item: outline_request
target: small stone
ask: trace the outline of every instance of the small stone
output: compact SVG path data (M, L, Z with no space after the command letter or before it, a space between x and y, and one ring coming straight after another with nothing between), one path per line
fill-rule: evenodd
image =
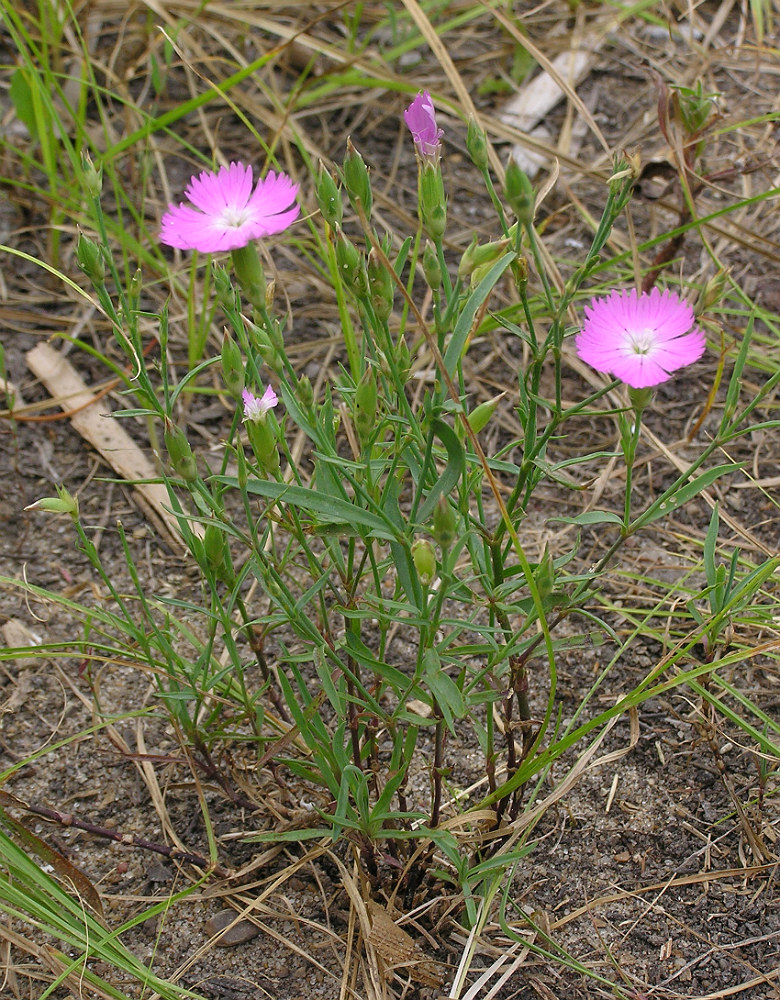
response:
M148 868L146 872L146 876L151 882L160 883L171 881L174 876L174 872L172 868L162 863L153 863Z
M206 931L211 938L220 933L219 938L214 942L217 947L228 948L237 946L251 940L259 934L260 928L248 920L236 920L236 912L229 908L221 911L206 921Z

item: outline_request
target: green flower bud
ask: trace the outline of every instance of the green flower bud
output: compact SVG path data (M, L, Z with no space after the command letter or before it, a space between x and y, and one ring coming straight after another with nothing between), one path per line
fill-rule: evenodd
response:
M488 400L481 403L472 410L467 416L468 423L473 432L477 434L486 426L496 409L500 400L507 394L503 392ZM465 434L461 423L458 423L457 428L459 436L463 437Z
M386 322L392 313L395 285L393 279L373 246L368 256L367 269L369 292L374 313L381 322Z
M508 203L522 226L529 226L533 224L535 209L535 193L530 180L526 174L517 164L514 159L510 159L505 176L505 195Z
M457 515L451 506L447 498L440 496L434 509L432 531L433 537L443 550L449 549L457 537L458 521Z
M414 565L419 577L421 585L428 588L436 576L437 564L435 551L431 542L426 539L418 539L413 544L411 550Z
M298 379L297 388L297 394L298 400L304 409L308 410L312 407L314 396L312 385L308 376L304 374Z
M317 200L322 216L331 228L341 225L343 214L343 206L340 192L330 172L325 169L324 165L320 162L319 175L315 191Z
M441 286L442 280L442 272L437 253L435 248L429 240L426 240L422 258L423 272L427 283L433 292L438 292Z
M216 524L208 524L204 530L203 545L206 558L210 567L215 570L222 566L224 560L226 539L223 531Z
M25 507L25 511L37 511L56 514L65 513L69 514L74 521L78 520L79 514L79 508L78 499L69 493L65 487L57 487L57 497L44 497Z
M98 288L103 287L105 276L105 266L101 246L89 238L80 233L78 238L76 250L76 258L79 265L94 286Z
M235 306L235 292L226 268L215 263L212 266L212 275L214 282L215 296L220 306L225 310L232 310Z
M458 266L458 277L462 282L471 277L474 269L477 265L476 252L478 249L478 237L475 233L467 249L462 256Z
M184 431L166 418L165 423L164 441L172 467L185 483L193 483L198 479L197 463Z
M137 308L142 288L142 270L137 268L130 281L128 291L128 296L133 308Z
M367 221L371 216L372 198L369 173L363 158L355 148L350 139L347 139L347 152L343 164L343 180L353 206L359 216L361 209Z
M370 437L376 422L378 396L375 376L372 368L367 368L355 392L353 417L357 433L363 445Z
M406 381L408 377L411 367L411 355L407 344L405 338L401 335L396 346L395 357L399 375L402 381Z
M473 275L478 268L484 273L505 253L511 241L506 238L496 241L489 242L480 246L475 236L461 259L458 270L458 275L461 280L465 280ZM472 280L472 285L478 284L477 280Z
M343 233L340 229L336 231L335 242L335 255L339 273L346 286L358 297L363 297L368 292L368 284L363 265L362 255L352 242L345 237Z
M239 399L244 388L245 376L244 362L241 351L238 345L232 338L227 330L225 329L221 354L221 363L224 383L228 391L234 398Z
M86 150L82 150L81 155L82 177L87 192L91 198L98 199L102 192L102 167L96 168L89 154Z
M477 124L473 116L469 116L466 143L467 150L474 164L478 170L483 171L487 170L489 163L486 136L484 132Z
M548 547L545 545L544 553L537 567L534 577L541 598L544 599L548 597L553 593L555 582L555 570L553 558L549 551Z
M277 348L272 342L268 332L257 325L253 323L247 323L246 328L252 347L259 353L263 360L274 372L278 373L283 370L283 361Z
M206 526L203 541L204 551L208 566L214 573L216 577L227 585L231 585L235 580L228 538L223 529L218 525L213 523Z

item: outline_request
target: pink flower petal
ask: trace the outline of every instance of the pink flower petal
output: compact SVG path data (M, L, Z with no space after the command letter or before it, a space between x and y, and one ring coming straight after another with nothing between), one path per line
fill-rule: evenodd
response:
M695 320L692 308L672 291L655 289L639 296L636 291L611 291L608 295L595 299L585 309L585 324L575 339L575 347L580 358L599 371L612 374L634 388L645 388L666 381L674 371L693 363L703 355L706 345L704 333L693 325Z
M242 396L244 407L244 421L262 421L268 411L277 405L278 401L277 394L269 384L261 397L257 397L247 389L243 389Z
M441 152L441 138L444 134L442 129L437 126L433 101L428 91L424 91L417 94L411 105L404 112L404 120L412 135L418 154L423 161L434 163L438 163Z
M286 174L270 172L253 187L252 168L239 163L232 163L215 173L205 171L191 179L185 192L191 204L170 205L161 222L160 241L166 245L208 253L233 250L246 246L250 241L284 231L298 216L301 208L294 202L299 188Z

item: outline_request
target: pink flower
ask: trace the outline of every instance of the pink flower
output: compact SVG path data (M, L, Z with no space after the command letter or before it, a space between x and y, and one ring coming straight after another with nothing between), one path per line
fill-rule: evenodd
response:
M589 308L585 307L585 324L575 339L576 350L580 358L600 372L610 373L633 388L646 388L664 382L678 369L694 363L703 355L706 345L704 333L694 325L693 309L672 291L653 288L651 292L638 295L636 290L626 291L612 290L606 297L594 298Z
M232 162L228 167L221 167L217 173L205 172L191 178L185 193L194 207L185 204L171 205L161 220L160 242L172 247L210 253L244 248L250 241L283 231L299 216L300 206L294 203L298 188L286 174L270 172L253 187L252 167Z
M270 384L261 397L256 397L247 389L243 390L242 395L244 406L244 421L248 421L259 422L264 420L268 411L277 405L279 399Z
M404 120L412 134L419 157L424 163L438 164L441 152L441 138L444 134L442 129L437 127L433 103L429 91L424 91L417 94L411 105L404 112Z

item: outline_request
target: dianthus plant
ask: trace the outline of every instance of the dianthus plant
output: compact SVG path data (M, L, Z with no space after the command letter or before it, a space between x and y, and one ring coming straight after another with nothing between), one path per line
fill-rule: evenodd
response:
M285 174L236 163L200 173L162 217L159 240L177 253L210 254L211 309L224 333L219 354L198 359L177 383L162 363L159 383L142 358L137 288L126 295L119 314L105 283L106 250L83 238L79 255L131 361L137 410L160 420L168 459L169 502L202 579L203 601L141 599L149 624L139 641L157 674L161 696L193 751L217 774L220 750L229 745L231 766L241 770L242 801L262 803L269 787L288 817L307 815L299 824L269 825L261 839L348 838L374 885L386 881L410 899L431 880L447 879L463 890L473 920L475 887L491 872L491 856L503 850L506 865L526 850L515 833L552 765L573 745L649 695L649 681L632 700L562 725L555 712L559 652L609 632L591 605L595 583L628 538L734 466L704 467L717 444L736 432L736 396L715 441L658 497L644 502L632 494L631 477L644 412L652 405L653 387L671 377L689 379L705 348L705 336L680 292L617 288L595 296L587 291L614 224L631 198L633 164L619 161L607 183L604 210L590 247L565 282L552 280L535 222L535 190L513 162L497 190L484 133L471 121L466 144L496 215L495 239L474 243L456 260L447 249L446 140L429 93L421 93L404 114L417 164L418 231L394 240L376 233L368 166L351 142L340 170L321 168L314 178L316 201L301 211L299 186ZM602 558L583 574L567 570L577 548L554 552L524 540L523 524L534 493L544 482L578 487L615 454L555 455L574 418L604 419L609 412L619 425L626 485L622 512L591 510L568 519L579 528L599 523L611 538ZM343 365L312 383L301 370L263 262L279 241L294 241L321 260L332 281L344 335ZM501 396L474 404L466 388L469 354L486 332L503 338L518 359L516 382ZM233 414L220 459L197 453L186 420L197 419L196 385L214 385ZM498 406L511 407L522 431L518 439L492 434ZM168 320L160 321L161 356L166 357ZM489 310L500 289L504 308ZM488 454L485 441L502 441Z

